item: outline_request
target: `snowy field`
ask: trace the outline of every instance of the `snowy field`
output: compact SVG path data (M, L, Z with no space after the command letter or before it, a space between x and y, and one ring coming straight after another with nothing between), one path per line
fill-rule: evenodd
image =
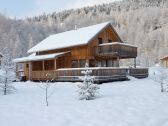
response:
M39 89L38 83L28 82L23 83L19 82L15 83L18 92L6 96L0 95L0 126L168 126L168 93L161 93L159 84L149 79L134 79L130 81L108 83L100 85L99 96L96 100L85 101L78 100L78 96L76 92L77 88L75 83L56 83L55 89L55 93L49 98L49 107L45 106L45 99L44 92L40 87Z

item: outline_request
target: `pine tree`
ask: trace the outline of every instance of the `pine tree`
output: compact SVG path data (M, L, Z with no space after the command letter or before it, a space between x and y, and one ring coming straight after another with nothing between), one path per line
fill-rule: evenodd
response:
M84 77L80 78L83 80L83 83L79 85L78 86L79 90L78 88L79 98L81 100L91 100L95 98L98 93L98 90L99 88L97 84L94 84L94 79L96 78L90 75L92 72L93 71L88 68L88 64L86 64L85 67L85 69L80 73L84 74Z
M14 70L15 66L10 57L10 56L9 52L7 48L5 48L2 53L1 63L0 76L0 90L4 93L2 94L6 95L14 91L15 91L15 89L12 82L15 78Z

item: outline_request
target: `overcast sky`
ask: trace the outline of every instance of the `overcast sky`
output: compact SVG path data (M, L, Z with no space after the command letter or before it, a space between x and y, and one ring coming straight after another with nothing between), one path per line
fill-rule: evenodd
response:
M7 15L7 16L21 18L19 17L31 16L40 14L44 12L47 12L45 13L56 11L56 12L61 11L66 9L77 8L83 7L85 6L89 6L97 4L108 3L115 1L118 1L116 0L0 0L0 12Z

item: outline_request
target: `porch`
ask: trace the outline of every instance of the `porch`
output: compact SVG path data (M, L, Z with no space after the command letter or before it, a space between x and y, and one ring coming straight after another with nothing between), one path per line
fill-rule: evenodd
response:
M123 68L105 67L91 67L93 68L88 68L92 70L92 76L95 76L95 82L99 83L106 82L122 80L126 80L128 79L127 76L129 75L134 77L139 78L139 79L148 77L148 68ZM74 82L81 81L79 77L84 76L84 75L80 72L86 68L69 68L65 69L61 69L49 71L32 71L31 81L32 80L34 81L52 79L55 81L69 81ZM50 74L51 75L50 78L46 77L46 74Z

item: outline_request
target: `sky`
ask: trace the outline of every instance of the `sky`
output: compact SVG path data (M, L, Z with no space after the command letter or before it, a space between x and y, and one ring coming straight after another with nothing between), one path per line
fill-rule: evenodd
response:
M50 13L55 11L58 12L66 9L79 8L86 6L96 5L104 3L108 3L113 2L118 0L0 0L0 12L6 15L6 16L19 18L23 18L27 16L32 16L41 14L45 12L46 13Z

